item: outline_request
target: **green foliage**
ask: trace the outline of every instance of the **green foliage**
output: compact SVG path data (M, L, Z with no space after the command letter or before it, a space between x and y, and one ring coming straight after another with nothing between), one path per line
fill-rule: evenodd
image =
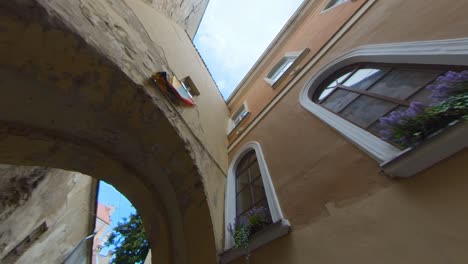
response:
M250 240L253 235L261 230L270 223L269 218L267 215L267 209L262 207L257 207L252 209L244 216L239 219L233 226L231 225L229 229L231 233L234 243L234 248L248 248Z
M145 233L141 217L137 214L132 214L128 219L124 218L113 230L108 240L105 245L108 246L113 246L115 250L111 263L116 264L131 264L143 263L149 251L150 246Z
M393 137L397 143L404 147L408 147L422 141L439 130L444 128L451 123L457 120L463 119L468 120L468 91L464 89L464 91L451 96L446 100L433 106L427 108L420 114L413 117L405 118L398 123L394 124L392 128Z
M250 227L247 225L236 225L234 229L232 234L234 242L234 247L237 248L247 248L249 244L251 234L250 233Z

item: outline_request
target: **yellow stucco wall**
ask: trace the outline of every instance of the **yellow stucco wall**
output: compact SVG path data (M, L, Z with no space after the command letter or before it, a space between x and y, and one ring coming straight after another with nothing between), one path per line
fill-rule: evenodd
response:
M292 232L284 238L275 241L252 253L251 263L468 263L468 230L466 226L468 219L468 207L464 204L468 198L468 150L461 152L410 179L404 180L393 180L381 173L377 162L331 128L303 108L299 103L299 95L306 82L327 63L354 48L370 44L467 37L468 20L465 15L468 5L466 0L453 2L416 0L410 1L398 0L392 1L378 0L365 14L338 42L278 103L245 137L230 154L231 160L240 147L251 141L257 141L261 144L284 215L292 223ZM234 263L244 263L243 258Z

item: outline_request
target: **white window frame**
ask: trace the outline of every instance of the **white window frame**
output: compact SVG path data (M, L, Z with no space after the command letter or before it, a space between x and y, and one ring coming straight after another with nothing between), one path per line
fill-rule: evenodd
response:
M274 65L268 73L264 80L273 87L275 87L285 76L293 71L299 61L309 52L308 48L299 51L289 52L288 52ZM288 63L288 62L292 62L291 63L286 69L282 70L284 65ZM282 73L273 78L273 76L277 74L277 72L281 69Z
M334 8L347 2L351 0L330 0L327 4L322 11L322 13L323 13ZM340 1L342 2L337 3L335 2ZM356 0L352 0L350 1L354 1Z
M232 117L231 117L229 121L228 134L232 132L242 121L243 120L250 114L247 103L245 101L234 113Z
M243 157L250 151L254 150L258 163L262 179L269 208L273 223L284 222L283 226L287 226L289 229L289 222L285 220L277 197L263 153L260 144L257 142L250 142L241 148L233 159L229 168L228 171L226 187L225 212L225 250L230 250L233 246L233 242L229 230L229 226L235 222L236 214L236 170Z
M385 167L392 168L389 175L408 177L453 154L467 145L467 139L463 139L457 144L452 144L455 139L460 140L457 133L461 130L449 137L444 137L452 142L445 145L453 145L451 150L438 151L438 157L427 157L427 155L434 155L434 151L417 155L410 155L408 149L403 151L397 148L374 135L326 109L313 101L311 97L323 82L327 78L337 71L351 65L361 62L374 63L448 65L468 66L468 38L458 39L441 40L371 45L357 48L334 60L321 69L305 86L301 91L299 101L303 107L329 125L379 162L385 171ZM403 160L402 155L414 157L411 168L400 166L395 166L391 161ZM409 164L408 160L400 163Z

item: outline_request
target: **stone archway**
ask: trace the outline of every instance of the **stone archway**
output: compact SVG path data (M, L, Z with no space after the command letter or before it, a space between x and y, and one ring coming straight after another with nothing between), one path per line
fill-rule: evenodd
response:
M141 214L152 245L153 263L216 263L216 249L212 221L201 175L191 152L190 143L181 136L181 131L175 128L168 112L161 110L163 104L157 96L157 91L149 86L136 85L119 67L52 16L50 12L34 1L20 0L0 4L0 150L0 163L51 167L80 172L109 182L129 198Z

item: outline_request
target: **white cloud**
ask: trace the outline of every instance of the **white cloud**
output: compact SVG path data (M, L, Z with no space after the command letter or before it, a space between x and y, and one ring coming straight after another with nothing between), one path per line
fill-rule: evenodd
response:
M224 97L227 98L279 31L296 9L301 4L302 0L239 0L235 1L229 0L212 0L208 6L206 12L195 39L195 44L206 62Z

